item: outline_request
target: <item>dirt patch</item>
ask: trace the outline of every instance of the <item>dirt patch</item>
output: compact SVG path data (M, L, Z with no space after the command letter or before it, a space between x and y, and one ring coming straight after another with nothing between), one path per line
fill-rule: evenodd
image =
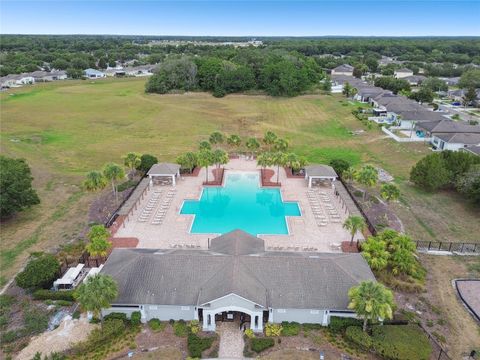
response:
M439 256L420 254L420 261L427 270L426 291L420 294L416 294L396 292L395 296L399 310L412 320L420 322L425 329L442 345L452 359L458 359L470 353L471 349L480 348L480 329L478 325L460 301L452 282L455 278L464 278L472 276L467 266L479 261L478 257L456 256Z
M45 355L51 352L61 352L67 350L75 343L85 340L89 334L97 325L90 324L85 316L84 316L77 320L69 318L64 320L57 329L42 334L32 339L28 346L21 351L16 358L16 360L28 360L32 359L36 352L40 352Z
M148 354L156 354L156 350L162 355L164 351L168 354L172 348L177 350L180 355L180 359L184 359L188 355L187 346L187 339L174 335L173 328L170 324L167 324L164 330L160 332L154 332L147 326L143 327L142 331L137 335L136 340L137 349L133 350L136 353L140 353L144 352L142 359L149 359ZM121 351L111 355L107 358L111 360L122 359L128 359L128 352L133 351L126 348ZM168 357L163 357L165 359L171 359ZM152 357L157 359L162 357Z
M94 223L104 223L110 219L113 214L123 202L124 200L128 198L134 189L134 186L123 191L118 193L118 203L115 199L113 193L110 188L106 189L99 194L90 206L88 216L89 222Z

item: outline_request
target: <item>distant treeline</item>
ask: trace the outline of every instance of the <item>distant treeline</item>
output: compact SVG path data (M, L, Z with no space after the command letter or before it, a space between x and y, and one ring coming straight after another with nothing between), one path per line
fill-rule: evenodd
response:
M161 63L156 73L149 80L146 85L146 92L166 93L172 90L190 91L195 90L211 91L214 96L221 97L229 93L242 92L254 89L262 90L273 96L295 96L315 85L325 76L324 72L314 59L298 53L282 51L269 51L258 49L249 49L240 53L228 60L213 56L197 57L192 58L185 56L177 58L170 57Z
M40 68L70 70L73 75L88 67L101 69L115 65L117 61L121 63L131 61L133 65L152 64L160 63L172 55L212 57L241 64L233 59L259 54L268 58L278 51L283 54L292 53L295 58L312 58L322 69L330 69L342 63L349 63L353 65L365 64L369 60L368 68L373 69L376 62L383 56L393 57L400 61L407 61L406 65L415 69L424 68L429 76L460 76L467 64L480 64L480 37L438 38L358 38L353 37L335 38L270 38L260 37L264 44L257 48L236 48L232 46L213 46L189 44L176 44L157 46L148 45L151 40L177 40L218 42L233 41L246 41L251 39L246 37L179 37L157 36L103 36L81 35L62 36L44 35L2 35L0 46L0 75L34 71ZM399 64L391 64L389 71Z

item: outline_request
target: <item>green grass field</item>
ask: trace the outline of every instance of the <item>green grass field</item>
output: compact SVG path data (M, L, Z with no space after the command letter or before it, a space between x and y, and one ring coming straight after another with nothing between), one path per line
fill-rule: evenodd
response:
M52 248L73 238L86 225L88 206L95 195L83 193L79 187L85 173L90 170L99 168L108 161L122 162L120 157L128 151L152 153L162 160L174 160L182 151L195 150L199 141L215 130L247 136L261 136L268 129L287 139L295 151L306 156L310 162L327 162L335 158L343 158L356 165L368 162L379 165L394 175L404 195L402 201L395 206L409 233L415 238L423 240L466 241L478 240L479 225L475 212L456 193L426 194L410 186L407 181L411 165L430 151L422 144L399 144L384 138L384 134L376 128L359 135L351 135L350 131L363 129L363 125L350 113L356 105L339 96L313 95L290 98L273 98L262 96L232 95L219 99L203 93L176 95L148 95L143 92L145 79L116 79L97 81L70 81L36 85L1 93L1 154L26 158L32 168L42 204L23 213L2 225L1 264L0 270L7 278L16 271L31 251Z

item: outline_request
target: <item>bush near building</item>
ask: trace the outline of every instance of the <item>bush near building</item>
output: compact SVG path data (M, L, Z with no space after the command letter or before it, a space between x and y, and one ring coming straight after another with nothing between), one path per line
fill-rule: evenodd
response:
M75 301L74 295L74 291L72 290L60 291L55 291L44 289L37 289L32 295L34 300L56 300L71 301Z
M273 347L275 343L274 339L270 338L255 338L251 339L251 348L254 352L259 353L269 348Z
M204 337L200 337L195 334L191 333L188 335L187 344L190 357L195 358L202 358L202 352L210 348L217 336Z
M18 274L15 279L18 286L25 289L49 288L57 277L60 267L58 260L52 254L38 253L34 253L23 271Z

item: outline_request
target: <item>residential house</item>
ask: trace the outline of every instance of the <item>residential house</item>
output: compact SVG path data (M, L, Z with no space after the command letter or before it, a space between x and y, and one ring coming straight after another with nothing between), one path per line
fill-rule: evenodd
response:
M463 89L455 89L457 90L452 90L448 91L447 96L453 101L462 103L463 99L464 96L467 90ZM480 89L477 89L475 90L477 95L476 100L478 101L480 98Z
M91 79L102 78L106 77L106 74L103 72L99 71L95 69L90 68L85 70L84 71L84 77Z
M442 77L438 79L445 81L448 86L457 86L460 79L460 77L452 77L448 78L446 77Z
M414 75L412 70L411 70L407 68L400 68L402 69L395 70L394 73L394 77L398 79L409 77Z
M411 86L417 86L421 84L427 77L422 75L413 75L409 76L403 77L404 80L408 81Z
M340 65L331 70L331 75L338 75L353 76L353 73L354 67L348 64L342 64L344 65Z
M66 71L60 70L54 70L49 72L45 71L36 71L29 74L34 77L36 83L37 82L47 82L60 80L64 80L68 78Z
M204 331L215 331L217 321L239 319L241 323L256 332L262 332L264 322L279 323L284 321L328 325L331 316L356 317L355 313L348 309L348 290L363 281L375 281L375 276L360 253L321 253L279 252L265 251L265 241L239 230L235 230L210 240L208 250L176 249L159 250L134 248L113 250L100 273L113 276L118 285L118 296L103 313L120 312L130 316L133 311L140 311L142 323L154 318L162 320L199 320Z
M472 145L474 146L469 146L462 148L458 149L461 151L467 152L475 155L480 156L480 145Z
M331 92L334 93L342 93L344 84L348 82L351 86L358 89L358 88L368 86L363 80L356 78L352 76L344 75L332 75L331 79L332 85Z
M416 124L416 131L425 135L426 136L431 137L431 143L433 148L440 151L445 150L451 150L455 151L467 147L480 145L480 125L470 125L466 123L451 121L453 120L440 120L442 121L423 122Z
M128 76L135 76L139 77L144 76L148 76L153 75L154 72L156 68L156 65L141 65L143 66L129 67L125 68L125 71Z

